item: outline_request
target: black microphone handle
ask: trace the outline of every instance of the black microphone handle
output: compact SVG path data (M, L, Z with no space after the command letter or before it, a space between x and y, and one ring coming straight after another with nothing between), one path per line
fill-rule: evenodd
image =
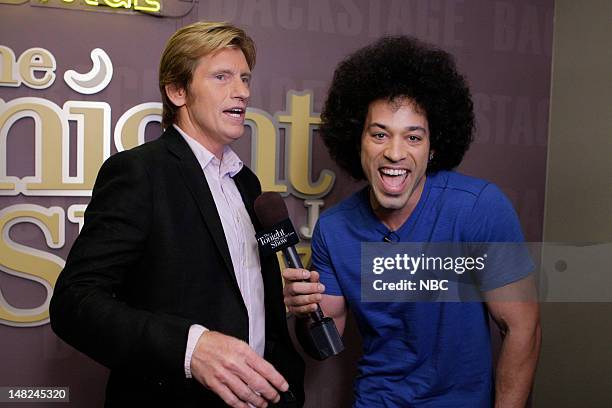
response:
M286 262L290 268L303 269L302 263L298 253L294 246L289 246L289 247L282 249L283 254ZM315 322L319 322L324 319L324 315L322 309L318 303L316 311L311 313L310 316ZM308 282L308 279L303 281Z

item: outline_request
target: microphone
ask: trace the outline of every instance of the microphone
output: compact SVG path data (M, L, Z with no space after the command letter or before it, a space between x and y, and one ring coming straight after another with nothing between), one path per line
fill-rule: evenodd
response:
M383 242L390 243L395 243L400 241L400 238L398 234L394 231L388 231L390 232L384 234L383 238Z
M261 231L257 233L256 237L262 256L266 257L281 251L288 266L292 268L304 269L295 246L299 242L299 238L289 218L287 209L284 201L278 193L266 192L257 197L254 203L254 210L263 227ZM319 361L338 354L345 348L332 318L326 317L317 303L317 310L310 314L311 322L308 327L307 334L314 349L315 356Z

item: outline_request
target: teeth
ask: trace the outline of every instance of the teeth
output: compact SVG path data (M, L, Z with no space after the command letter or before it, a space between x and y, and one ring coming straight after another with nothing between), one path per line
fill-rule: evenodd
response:
M384 168L379 170L385 175L394 176L405 175L407 171L404 169L394 169Z
M237 118L240 118L243 113L244 113L244 109L238 108L231 108L224 111L226 113L230 116Z

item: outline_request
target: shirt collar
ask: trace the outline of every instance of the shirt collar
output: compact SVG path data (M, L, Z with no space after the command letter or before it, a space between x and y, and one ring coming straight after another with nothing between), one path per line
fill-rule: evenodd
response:
M238 156L228 145L224 146L224 149L221 161L218 160L215 155L194 139L185 133L180 127L175 124L172 124L186 142L194 154L202 169L205 169L210 163L219 168L219 174L222 176L228 173L230 177L234 177L242 168L244 164L243 163Z

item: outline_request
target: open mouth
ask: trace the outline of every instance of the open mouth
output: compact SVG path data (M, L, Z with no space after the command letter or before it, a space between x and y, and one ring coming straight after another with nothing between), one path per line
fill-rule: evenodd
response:
M408 175L410 172L409 170L402 168L397 168L383 167L378 169L379 173L385 192L390 193L399 193L403 191Z
M228 109L222 111L231 117L238 119L242 119L245 113L245 109L243 108L236 107Z

